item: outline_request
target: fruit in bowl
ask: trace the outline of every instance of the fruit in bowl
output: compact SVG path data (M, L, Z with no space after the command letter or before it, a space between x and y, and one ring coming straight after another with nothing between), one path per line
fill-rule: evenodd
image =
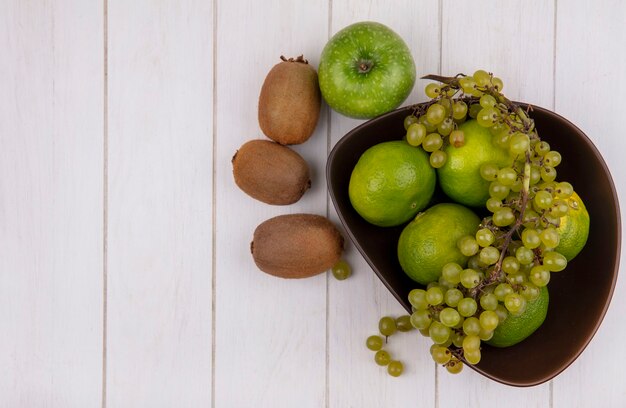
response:
M456 373L463 361L487 377L510 385L529 386L549 380L566 368L583 351L597 329L608 307L616 279L620 246L620 219L616 192L609 172L600 154L586 136L570 122L552 112L501 98L502 82L483 71L471 77L451 78L435 77L443 84L426 87L434 101L397 110L359 126L337 143L328 159L327 176L331 198L350 237L379 277L410 314L413 324L436 343L431 350L434 360ZM515 158L509 163L489 159L474 167L473 179L488 181L485 206L467 202L484 219L474 232L457 241L458 250L469 259L440 265L443 278L431 281L426 288L403 272L403 261L398 259L398 242L408 224L385 228L371 224L355 211L347 194L353 167L366 150L380 143L405 138L406 143L429 153L431 167L437 168L440 182L427 208L440 203L457 201L441 186L441 174L454 160L454 149L471 145L471 133L457 132L478 125L489 130L493 144L508 151ZM525 312L535 311L532 319L524 319ZM463 98L452 98L457 93L463 93ZM584 158L585 166L576 165Z

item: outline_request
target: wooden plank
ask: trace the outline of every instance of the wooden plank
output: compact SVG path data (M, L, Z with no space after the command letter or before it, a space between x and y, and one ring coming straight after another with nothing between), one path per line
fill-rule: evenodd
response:
M2 95L0 99L0 319L2 326L0 333L0 398L2 406L23 407L74 407L99 406L101 399L102 370L103 230L103 11L100 3L75 1L61 2L25 2L17 0L0 2L0 87Z
M108 317L107 406L207 406L211 403L212 265L212 63L213 47L212 2L196 0L157 2L147 0L130 2L110 0L108 6L109 84Z
M582 1L558 2L557 14L556 73L556 112L570 119L586 133L599 149L610 169L622 202L622 226L625 222L623 204L626 191L626 166L623 159L626 143L623 137L623 111L621 99L626 92L626 83L615 78L621 78L626 70L624 18L626 18L626 4L618 1L606 1L592 4ZM623 322L623 311L626 307L626 285L622 276L617 283L610 308L599 330L590 344L580 357L567 370L554 380L554 407L581 407L596 406L617 407L626 405L626 389L623 385L623 363L626 359L626 351L621 340L626 334ZM626 254L622 248L622 272ZM593 285L593 277L589 283Z
M231 159L237 149L249 139L264 138L257 121L257 103L260 89L266 74L279 60L279 55L294 56L303 54L315 68L327 33L327 0L317 0L297 3L277 0L258 2L235 0L218 4L217 105L216 197L218 210L216 246L216 324L215 407L319 407L324 405L325 391L326 278L324 274L303 280L284 280L267 275L257 269L250 254L250 243L255 227L263 221L279 214L304 212L324 215L326 208L326 194L323 169L325 162L327 141L325 118L321 120L314 134L305 144L294 147L309 164L312 172L312 187L298 203L288 206L271 206L252 199L236 187L233 181Z
M504 80L504 92L511 99L529 102L550 108L553 100L553 70L554 6L552 2L535 1L494 3L487 1L461 3L444 0L442 12L443 23L442 36L442 75L453 75L459 72L470 74L477 69L485 69L493 72ZM534 387L532 394L526 390L509 387L484 378L466 367L460 375L450 375L444 368L439 368L439 406L492 407L501 406L504 399L510 407L547 407L550 402L550 384Z
M429 353L427 341L416 332L394 335L386 348L394 357L404 362L405 373L399 378L390 377L384 368L378 367L373 360L373 353L363 346L367 336L378 333L378 321L382 316L389 315L396 317L406 313L379 280L352 244L347 242L345 257L353 269L354 275L346 281L338 281L329 277L328 311L329 355L329 407L366 407L435 406L435 368ZM373 1L365 8L361 2L353 0L333 1L331 30L333 34L346 26L359 21L372 20L385 24L398 33L410 48L414 58L418 77L430 73L439 73L439 32L438 1L421 2L419 8L411 1L393 2ZM331 146L350 130L364 121L353 120L332 111L330 131ZM424 80L418 80L405 105L424 100L423 94ZM330 203L331 218L339 222L335 210Z

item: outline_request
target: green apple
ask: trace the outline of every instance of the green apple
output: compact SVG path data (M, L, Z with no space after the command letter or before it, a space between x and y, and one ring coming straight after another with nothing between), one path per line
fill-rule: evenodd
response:
M408 47L401 37L385 25L374 22L359 22L342 29L331 38L323 50L318 70L320 87L323 97L331 108L344 115L355 118L372 118L397 108L407 97L414 86L416 73L414 61Z

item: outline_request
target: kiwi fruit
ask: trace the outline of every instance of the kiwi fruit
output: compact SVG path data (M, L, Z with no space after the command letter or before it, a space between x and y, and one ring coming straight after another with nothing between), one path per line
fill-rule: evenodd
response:
M272 68L265 79L260 93L258 109L258 118L260 126L264 134L271 139L283 145L300 144L308 140L314 131L319 118L321 103L321 93L319 88L317 72L301 55L294 59L281 56L282 61Z
M269 274L283 278L305 278L319 274L329 269L339 261L343 248L343 238L335 226L326 217L310 214L289 214L275 217L265 221L256 228L251 245L251 251L255 262L259 269Z
M252 197L267 204L278 205L287 205L297 202L311 185L309 168L305 160L296 152L285 146L266 140L252 140L241 146L232 159L234 180L236 184L246 193Z

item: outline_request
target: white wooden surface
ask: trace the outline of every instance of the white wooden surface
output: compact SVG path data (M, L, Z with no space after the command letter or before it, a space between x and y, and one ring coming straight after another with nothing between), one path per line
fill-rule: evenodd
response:
M295 206L273 207L256 202L237 189L232 180L230 159L238 147L249 139L262 137L256 120L257 98L264 76L281 54L293 56L303 53L315 67L327 38L351 22L374 19L390 26L409 43L419 74L469 72L484 67L504 78L506 95L550 108L576 122L596 144L610 167L623 203L626 196L625 140L622 124L626 66L626 6L621 0L504 2L314 0L304 1L186 0L156 1L2 0L0 10L0 407L502 407L626 407L622 368L626 361L622 312L626 307L626 284L621 276L603 326L580 358L554 381L525 390L490 382L469 369L454 377L435 367L420 336L400 335L389 348L408 364L402 378L391 378L373 363L362 341L376 330L379 316L403 312L349 243L345 252L355 275L342 283L325 274L303 281L283 281L257 271L248 252L254 226L269 217L283 213L312 212L338 219L327 197L324 168L330 147L360 121L348 119L325 108L313 139L296 148L313 168L313 187ZM407 104L423 100L423 80L418 82Z

